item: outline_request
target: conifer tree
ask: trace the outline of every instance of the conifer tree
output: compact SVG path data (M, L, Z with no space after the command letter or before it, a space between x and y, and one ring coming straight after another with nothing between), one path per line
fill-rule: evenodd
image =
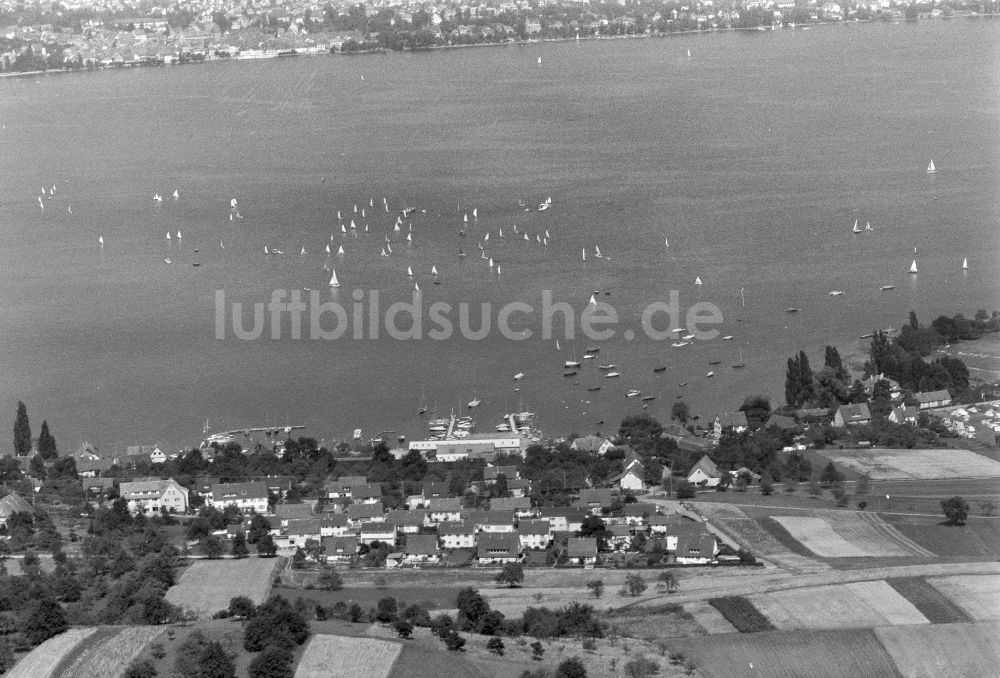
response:
M25 456L30 453L31 445L31 434L29 422L25 404L19 400L17 409L17 413L14 425L14 451L17 456Z
M57 449L56 442L54 438L50 433L46 420L43 421L38 439L38 452L40 457L47 460L51 460L57 458L58 454Z

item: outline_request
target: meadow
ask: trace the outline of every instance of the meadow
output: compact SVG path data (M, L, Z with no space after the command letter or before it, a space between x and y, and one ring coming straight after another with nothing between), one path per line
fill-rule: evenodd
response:
M942 676L957 678L982 678L995 675L1000 665L1000 623L985 624L947 624L919 627L880 628L873 631L892 659L903 678L935 678Z
M401 643L369 638L317 634L310 638L294 674L296 678L325 678L329 676L365 676L369 678L387 678L401 650Z
M868 628L896 623L928 623L915 607L884 582L862 582L857 584L838 584L797 589L791 589L749 596L749 601L778 628L785 630L803 629Z
M204 618L228 607L231 597L246 596L256 604L264 602L270 589L274 570L282 560L275 558L262 559L254 557L242 559L200 560L195 562L183 572L177 583L168 590L166 596L167 601L184 609L189 610Z
M818 451L836 464L846 467L857 473L869 475L872 480L903 480L910 479L923 480L977 478L1000 478L1000 462L968 450L952 449L835 449L831 448Z
M62 660L72 652L81 643L97 632L96 627L70 629L63 633L47 640L35 648L25 656L6 674L7 678L54 678L56 669L60 666Z
M96 636L100 636L95 642L95 636L88 638L87 642L78 644L74 650L64 660L55 675L59 678L90 678L97 676L104 678L121 678L133 660L142 653L145 647L164 631L163 627L147 626L101 628Z
M828 558L859 557L934 557L933 553L899 532L875 514L851 511L816 511L807 516L772 516L773 520L782 526L791 536L816 555Z

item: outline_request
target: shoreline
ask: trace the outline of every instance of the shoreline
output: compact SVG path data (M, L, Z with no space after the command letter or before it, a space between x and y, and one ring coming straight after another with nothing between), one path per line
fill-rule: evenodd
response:
M922 21L937 21L963 19L967 20L1000 17L998 14L965 14L953 17L926 19L902 19L887 21L879 19L870 19L775 26L712 28L708 29L620 35L594 35L559 38L541 38L533 40L512 40L504 42L487 42L468 44L434 45L418 49L391 50L383 48L346 53L326 51L322 52L297 52L293 54L276 54L263 57L219 57L194 60L184 63L165 63L121 62L74 69L53 69L0 73L0 79L28 77L153 67L182 66L240 61L258 61L284 57L321 57L326 56L343 57L393 53L414 53L473 48L520 47L550 43L557 43L614 40L647 39L732 32L768 33L786 30L800 30L857 24L892 23L916 23Z

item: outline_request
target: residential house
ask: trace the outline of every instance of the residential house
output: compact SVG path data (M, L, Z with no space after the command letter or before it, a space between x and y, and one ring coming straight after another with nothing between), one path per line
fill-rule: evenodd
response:
M722 477L722 473L714 462L705 454L692 468L688 474L687 481L695 485L706 487L715 487L719 485Z
M405 541L403 549L404 557L403 562L409 564L422 564L435 563L439 560L438 547L438 540L436 536L432 535L407 535Z
M741 433L747 430L748 426L748 422L745 414L742 410L735 412L724 412L716 416L713 425L713 434L716 439L721 438L724 431L728 430L732 430L737 433Z
M548 520L553 531L566 531L575 532L581 529L583 521L590 513L589 511L577 509L565 508L541 507L537 512L540 518Z
M467 438L460 441L442 441L438 443L435 453L436 460L440 462L451 462L468 459L495 457L495 448L493 443L487 441L481 442L471 441Z
M579 490L579 498L576 503L576 507L588 510L595 514L600 514L603 509L609 509L613 506L614 496L611 489L607 488L587 488Z
M419 533L420 529L425 526L426 514L421 511L391 510L386 513L386 522L396 525L397 531L402 534L415 534Z
M626 504L623 507L622 514L625 524L631 525L644 526L648 523L650 517L657 513L657 506L654 504L635 502Z
M884 381L888 383L890 397L893 399L897 398L901 393L901 388L899 382L884 376L884 374L878 374L861 381L865 394L869 397L873 397L876 384L880 381Z
M516 562L520 557L520 540L518 535L512 532L507 534L483 533L479 535L478 542L477 558L481 564L502 564Z
M7 520L15 513L25 513L34 514L34 509L32 505L15 492L13 492L0 499L0 523L6 525Z
M107 494L115 485L115 478L109 478L81 477L80 481L81 487L88 495L93 495L97 496Z
M592 565L596 563L597 555L598 551L596 538L589 537L585 538L579 537L570 537L567 541L567 548L566 555L569 562L586 565Z
M716 538L708 533L703 532L696 535L683 535L678 538L675 560L679 564L708 564L714 560L719 551Z
M441 546L446 549L467 548L471 548L475 547L477 530L475 524L469 521L463 521L459 522L446 522L442 523L437 526L437 536L441 543Z
M531 500L527 497L512 497L502 498L497 497L489 499L489 511L513 511L516 517L521 518L527 518L535 515L531 505Z
M634 528L626 524L614 524L607 527L608 535L608 541L616 550L625 550L630 546L634 535Z
M101 459L101 457L97 448L88 442L84 441L71 456L76 460L77 464L81 461L95 461Z
M127 501L130 511L135 512L141 509L147 513L157 513L164 509L172 513L183 513L187 511L189 491L171 478L166 480L150 480L127 482L121 482L119 488L120 496Z
M519 520L517 527L517 531L520 541L520 545L522 549L544 549L548 547L551 542L551 523L547 520Z
M866 425L870 423L871 419L870 411L866 403L858 403L856 404L847 404L839 406L836 411L833 422L834 427L843 427L849 425Z
M279 498L284 498L292 486L292 479L286 476L267 476L265 477L252 478L254 480L264 482L267 488L268 493Z
M357 553L358 545L358 540L356 536L352 535L340 536L323 537L321 540L327 562L348 560Z
M771 414L763 426L764 430L768 430L775 428L782 431L795 429L798 425L794 418L778 414Z
M917 416L919 411L916 406L899 406L892 409L888 417L889 421L898 424L908 424L913 426L917 426Z
M339 537L346 536L353 533L353 529L350 525L347 513L338 513L336 514L323 514L320 518L320 528L322 537Z
M515 531L515 516L514 511L472 511L464 513L463 516L473 521L482 533L510 533Z
M94 459L83 459L75 461L78 476L86 478L96 478L110 469L114 464L113 459L103 459L98 458Z
M432 526L442 522L452 522L462 520L462 499L449 497L447 498L433 498L428 500L427 504L425 525Z
M167 455L157 446L149 455L150 462L153 464L164 464L167 460Z
M367 478L363 476L343 476L336 479L327 481L325 487L327 493L327 497L331 499L343 498L347 498L351 497L353 487L367 484Z
M575 439L571 444L571 449L575 451L591 452L595 452L599 455L603 456L606 452L615 446L609 439L594 435L589 435Z
M647 488L644 479L642 465L634 466L611 478L611 482L615 484L622 490L627 490L633 492L644 492Z
M497 481L498 476L503 475L508 482L512 480L520 478L518 469L514 466L501 466L486 466L483 470L483 482L490 483Z
M425 502L435 498L444 498L452 496L449 490L449 483L442 481L424 481L422 488L422 496Z
M350 498L354 502L373 504L381 501L382 494L381 485L378 483L367 483L360 485L356 485L351 488Z
M213 486L208 501L210 506L222 510L227 506L235 506L243 512L253 512L265 515L268 511L268 493L266 484L262 482L245 482L243 483L221 483Z
M531 490L531 481L528 479L512 479L507 482L508 489L512 496L517 497L527 496Z
M380 501L374 504L366 503L352 504L347 507L347 513L349 521L354 527L359 527L362 522L385 522L385 514L383 506Z
M291 547L305 547L308 540L320 542L322 537L322 523L321 519L315 518L309 519L295 519L289 520L285 529L285 533Z
M650 518L650 529L651 535L664 539L667 552L677 552L678 544L682 537L688 539L705 533L704 525L693 520L677 515L669 516L655 516Z
M380 521L377 522L371 521L362 523L360 529L359 542L370 545L376 541L387 543L391 546L394 545L398 534L395 525Z
M919 392L913 395L918 402L918 406L920 410L942 407L946 407L951 405L951 398L950 393L946 390L940 390L929 392Z
M285 527L290 520L308 519L314 517L313 505L303 503L301 504L279 504L274 507L274 514L277 522L281 527Z

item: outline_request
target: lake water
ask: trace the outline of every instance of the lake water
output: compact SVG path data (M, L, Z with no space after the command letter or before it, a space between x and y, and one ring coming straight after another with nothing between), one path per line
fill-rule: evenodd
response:
M802 348L820 365L824 343L857 351L861 333L902 324L911 308L923 318L996 307L1000 296L1000 23L972 20L836 26L761 34L727 33L641 40L591 41L344 58L317 57L94 73L0 81L0 399L12 420L17 399L26 401L35 431L46 417L64 452L86 439L106 450L151 441L171 447L198 442L206 418L214 430L289 422L330 443L357 428L424 435L420 399L442 415L478 397L477 421L488 432L504 411L531 409L548 435L607 430L643 404L624 395L630 387L658 397L646 410L665 421L677 394L705 417L738 406L746 394L765 393L782 402L785 359ZM482 341L365 339L302 340L267 339L216 338L216 290L230 302L268 302L274 289L316 289L351 312L352 293L378 291L381 307L409 299L417 281L423 302L471 303L476 328L480 305L522 301L537 309L511 321L537 335L518 342L492 331ZM679 348L647 338L639 326L642 310L675 290L683 312L700 300L720 308L723 336ZM542 290L582 311L595 290L620 316L614 339L539 339ZM391 227L402 206L415 206L411 246ZM562 377L562 364L598 344L602 351L573 377ZM357 223L359 233L341 236L336 210ZM503 268L499 278L479 256L481 243ZM596 364L615 363L621 379L603 379ZM525 212L519 202L532 206L551 196L550 210ZM322 254L327 243L346 249L343 259ZM343 285L331 297L329 263ZM54 184L57 192L39 208L38 194ZM854 219L874 230L852 236ZM229 219L233 196L243 219ZM390 234L392 255L379 255ZM741 349L746 369L733 370ZM920 273L906 272L915 255ZM940 172L924 172L932 157Z

